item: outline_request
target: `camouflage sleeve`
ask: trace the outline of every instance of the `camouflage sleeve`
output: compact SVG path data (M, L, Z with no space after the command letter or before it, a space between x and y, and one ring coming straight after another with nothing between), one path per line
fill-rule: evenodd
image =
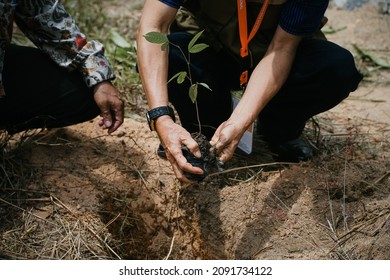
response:
M3 86L2 78L3 66L4 57L4 53L3 48L2 50L0 46L0 98L3 98L5 96L5 92Z
M19 27L34 44L49 55L57 64L70 70L78 69L84 78L87 85L91 87L102 81L114 79L115 77L107 59L104 55L104 47L99 41L93 40L88 41L86 36L81 32L72 17L58 0L20 0L17 7L15 17L16 22Z
M4 58L6 46L10 43L12 31L12 21L13 9L15 5L14 1L9 2L5 3L0 2L0 98L4 96L5 94L3 87L2 79L2 75L4 62Z

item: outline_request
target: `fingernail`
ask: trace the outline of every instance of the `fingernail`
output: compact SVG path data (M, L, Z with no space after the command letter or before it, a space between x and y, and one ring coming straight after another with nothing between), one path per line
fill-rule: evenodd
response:
M196 151L194 155L196 156L194 157L201 158L201 156L202 156L200 151L197 151L197 153Z
M104 122L104 125L107 127L111 127L112 123L113 122L111 122L107 120L107 121Z

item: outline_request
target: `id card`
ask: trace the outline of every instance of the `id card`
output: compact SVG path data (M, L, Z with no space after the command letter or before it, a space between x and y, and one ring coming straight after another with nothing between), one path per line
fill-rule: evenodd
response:
M238 145L238 148L247 154L251 154L253 146L253 141L254 123L252 123L247 129L244 133ZM242 90L238 91L233 91L231 92L233 105L233 110L235 109L240 100L242 96L243 92Z

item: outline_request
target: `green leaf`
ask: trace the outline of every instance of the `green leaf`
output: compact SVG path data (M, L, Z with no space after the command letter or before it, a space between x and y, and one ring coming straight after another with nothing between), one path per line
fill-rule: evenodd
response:
M118 46L122 48L131 48L131 44L123 38L120 34L113 30L110 30L111 40Z
M211 91L213 90L205 83L197 83L200 85Z
M181 72L177 73L168 80L168 84L169 83L173 80L177 78L180 74L180 73Z
M199 32L192 38L193 39L189 42L188 47L189 52L190 50L193 46L194 46L196 42L200 37L203 34L204 30L203 30Z
M325 34L333 34L339 31L341 31L347 28L346 26L339 28L336 29L331 26L325 26L320 30Z
M209 47L209 45L202 43L198 44L197 44L191 47L189 50L190 53L198 53L202 51L208 47Z
M177 77L177 82L178 84L182 84L187 76L187 72L183 71L181 73L180 71L178 78Z
M169 44L169 42L166 42L161 45L161 50L164 51L166 50Z
M185 79L187 76L187 72L183 71L177 73L169 79L168 83L177 78L177 83L179 84L183 83Z
M192 85L191 85L189 89L189 96L192 102L195 103L197 98L198 92L198 85L197 83Z
M143 36L147 41L152 43L159 44L163 45L169 43L169 41L166 35L160 32L149 32Z
M385 61L385 60L378 57L373 54L363 50L356 45L354 43L353 46L361 57L363 59L368 59L372 62L378 66L385 68L390 68L390 64Z

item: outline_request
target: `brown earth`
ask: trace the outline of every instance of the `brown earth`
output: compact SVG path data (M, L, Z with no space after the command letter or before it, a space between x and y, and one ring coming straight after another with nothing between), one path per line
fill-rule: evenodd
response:
M158 140L155 134L149 131L143 115L132 114L118 131L110 136L100 130L96 120L71 127L14 136L9 143L18 146L3 159L2 169L8 171L4 176L0 190L0 258L27 259L240 259L390 259L390 144L388 140L390 129L390 72L356 56L357 63L366 76L359 89L337 107L316 117L307 127L306 134L316 151L316 157L308 162L292 165L261 165L272 161L269 152L259 144L250 157L237 153L228 167L230 172L206 178L202 183L182 187L174 177L169 164L155 155ZM390 42L390 16L381 14L371 5L352 11L328 9L327 37L357 54L354 45L389 62Z

